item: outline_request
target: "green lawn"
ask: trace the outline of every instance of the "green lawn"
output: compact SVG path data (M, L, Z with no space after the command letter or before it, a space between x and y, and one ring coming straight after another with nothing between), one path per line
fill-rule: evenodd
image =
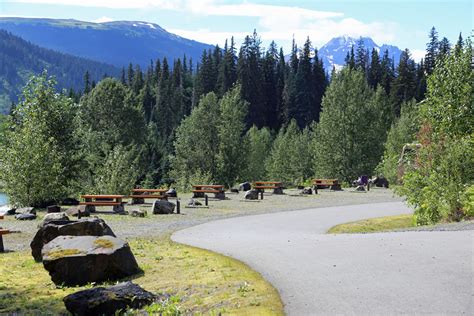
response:
M368 219L352 222L337 225L329 229L327 233L331 234L352 233L369 233L387 231L404 228L414 227L414 223L413 214L403 215L391 216L376 218Z
M171 307L164 315L179 315L174 312L176 307L181 314L206 315L232 314L247 315L283 315L283 306L277 291L257 273L239 261L211 252L175 243L168 238L158 239L135 239L130 241L130 246L144 274L136 277L133 281L149 291L156 293L170 293L173 297ZM61 298L69 294L93 286L75 287L55 286L41 263L35 263L29 251L0 253L0 314L13 314L17 313L30 315L39 314L61 315L67 313Z

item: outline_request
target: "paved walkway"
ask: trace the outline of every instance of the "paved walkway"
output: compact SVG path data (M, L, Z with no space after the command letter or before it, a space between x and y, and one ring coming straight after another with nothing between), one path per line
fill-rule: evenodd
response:
M347 314L370 315L405 314L473 314L473 271L474 235L472 231L428 232L410 232L344 235L326 235L325 231L337 224L367 218L410 213L410 209L400 202L322 208L242 217L211 222L183 230L173 234L172 239L179 242L215 251L241 260L260 273L277 288L285 305L285 311L290 315L320 315Z

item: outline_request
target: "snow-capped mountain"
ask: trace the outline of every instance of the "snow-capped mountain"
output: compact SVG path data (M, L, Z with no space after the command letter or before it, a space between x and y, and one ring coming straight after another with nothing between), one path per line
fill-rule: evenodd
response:
M354 47L354 51L356 51L359 40L362 39L365 48L371 52L374 47L378 51L380 55L384 54L385 50L388 50L389 57L393 59L396 66L399 62L401 51L398 47L384 44L380 46L375 43L371 38L367 37L354 38L346 35L338 37L332 39L318 50L318 55L323 61L326 71L330 73L332 71L333 65L336 69L340 69L345 63L345 58L348 52L350 52L352 47Z

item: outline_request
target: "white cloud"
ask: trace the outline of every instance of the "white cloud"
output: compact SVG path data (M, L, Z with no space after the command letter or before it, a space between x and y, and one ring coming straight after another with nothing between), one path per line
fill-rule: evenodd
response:
M182 5L181 1L165 0L13 0L13 2L23 3L42 4L68 5L72 6L95 7L100 7L118 9L126 9L154 7L159 7L157 8L176 10Z
M415 62L420 62L425 56L426 52L424 50L414 49L412 50L410 50L412 57Z
M97 19L92 21L92 22L97 23L102 23L114 21L115 20L109 17L103 16Z

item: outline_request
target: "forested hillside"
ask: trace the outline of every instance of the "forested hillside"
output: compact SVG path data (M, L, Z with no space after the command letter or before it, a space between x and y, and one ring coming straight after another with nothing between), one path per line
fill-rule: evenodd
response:
M168 32L157 24L137 21L117 21L101 23L88 22L68 19L22 18L6 17L0 17L0 29L4 29L37 45L65 53L121 67L131 62L144 67L152 60L165 58L173 59L187 55L190 59L197 60L204 49L209 49L210 45L184 38Z
M26 41L3 30L0 30L0 113L7 113L12 103L17 101L17 97L28 80L30 76L40 74L43 70L47 69L49 74L56 77L58 84L57 89L73 89L81 92L84 88L84 77L87 71L89 73L90 81L99 81L104 75L115 76L119 75L119 70L113 66L57 52L34 45Z

